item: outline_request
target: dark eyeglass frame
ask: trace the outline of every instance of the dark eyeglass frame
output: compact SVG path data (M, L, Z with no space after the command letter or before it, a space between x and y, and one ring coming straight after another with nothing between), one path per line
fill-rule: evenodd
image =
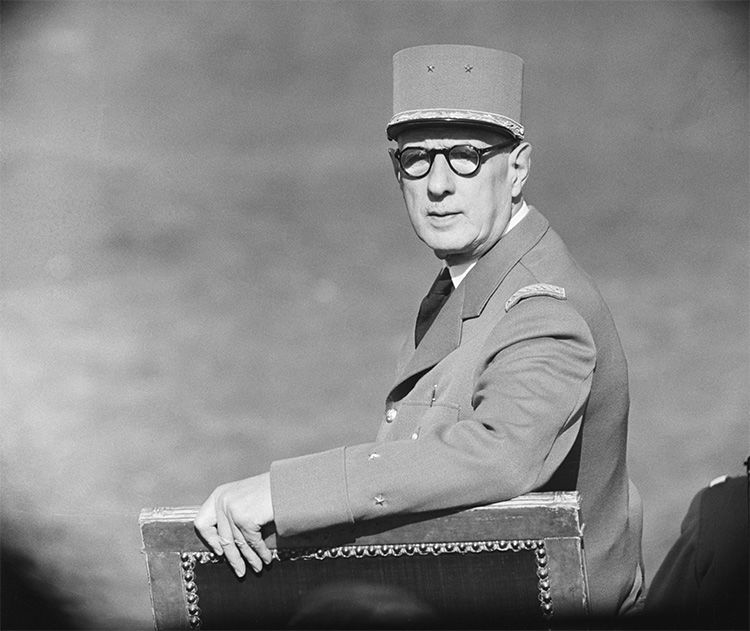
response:
M468 143L456 145L439 149L428 149L421 147L408 147L401 149L389 149L390 153L398 162L401 172L407 177L411 179L420 179L428 175L432 168L435 156L441 153L445 158L447 163L453 172L462 177L470 177L476 174L482 166L484 156L490 152L509 147L517 143L517 139L511 138L500 143L482 148L478 148ZM451 161L451 152L457 149L468 149L473 150L477 155L477 160L476 167L470 172L466 173L462 173L456 170ZM402 161L403 154L409 151L423 152L427 157L429 161L429 166L425 173L418 175L412 175L405 168Z

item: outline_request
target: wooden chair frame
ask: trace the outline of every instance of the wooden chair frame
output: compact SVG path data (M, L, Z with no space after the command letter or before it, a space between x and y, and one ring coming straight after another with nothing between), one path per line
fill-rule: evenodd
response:
M459 554L469 563L474 555L496 552L533 551L536 567L536 585L541 616L551 624L553 620L580 619L588 613L588 598L578 493L574 492L531 493L515 499L486 506L448 513L414 515L362 523L351 526L326 529L291 538L278 537L273 531L263 535L278 564L303 559L317 559L421 556ZM200 586L196 578L196 567L224 560L215 556L196 535L193 524L197 508L185 507L144 509L139 520L147 566L156 630L201 628Z

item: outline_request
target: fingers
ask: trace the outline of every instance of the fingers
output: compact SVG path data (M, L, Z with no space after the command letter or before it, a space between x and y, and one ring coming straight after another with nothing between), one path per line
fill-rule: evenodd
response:
M255 573L259 573L265 564L270 564L273 555L264 542L259 529L257 531L237 525L225 512L219 512L217 528L218 535L217 539L225 557L235 573L240 578L245 575L245 559Z
M245 575L245 563L234 540L233 528L226 516L222 511L218 511L217 516L217 529L219 537L219 542L227 561L230 565L237 576L241 578Z
M272 553L266 545L261 533L261 525L274 521L273 510L270 494L270 481L268 473L217 487L208 499L199 510L194 522L197 532L217 556L224 556L231 567L238 577L244 576L246 569L245 562L256 572L260 572L264 564L269 564L272 560Z
M252 545L250 545L238 526L233 523L232 524L233 539L236 547L251 567L253 571L257 573L260 572L263 566L263 562Z
M200 508L194 521L194 526L199 535L218 557L223 555L223 550L216 526L216 521L215 502L212 494L208 499Z
M241 532L241 537L247 542L249 546L265 565L271 564L273 557L271 550L267 546L263 538L259 527L256 529L251 529L240 523L238 525Z

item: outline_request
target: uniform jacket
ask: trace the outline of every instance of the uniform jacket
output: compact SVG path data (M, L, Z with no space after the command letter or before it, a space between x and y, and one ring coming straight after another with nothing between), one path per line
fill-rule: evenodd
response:
M411 334L398 362L396 380L386 399L385 413L376 441L274 462L270 471L276 530L282 535L394 514L485 504L508 499L534 490L549 489L559 469L568 467L570 450L580 450L580 467L572 483L581 493L585 551L592 613L610 616L632 599L631 589L638 587L641 531L640 501L629 485L625 460L629 403L626 361L610 313L593 284L572 259L562 241L539 212L531 207L529 214L482 257L448 299L416 350Z
M681 524L681 534L668 553L650 585L646 602L647 621L656 628L748 629L749 574L749 529L748 522L749 500L748 476L728 478L719 478L695 495Z

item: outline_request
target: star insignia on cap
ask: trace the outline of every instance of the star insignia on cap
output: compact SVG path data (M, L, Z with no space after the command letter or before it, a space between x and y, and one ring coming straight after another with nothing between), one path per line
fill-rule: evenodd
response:
M468 64L464 66L466 74L467 73L471 73L473 69L473 66Z
M434 72L435 66L430 64L431 65L427 65L427 72Z

